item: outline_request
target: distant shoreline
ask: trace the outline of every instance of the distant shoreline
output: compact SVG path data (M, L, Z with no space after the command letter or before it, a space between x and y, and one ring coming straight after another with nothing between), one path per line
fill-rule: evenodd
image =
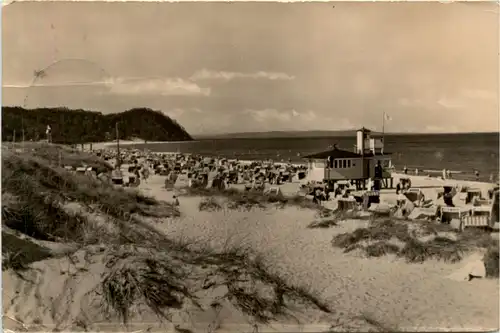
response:
M150 141L144 142L144 140L120 140L119 142L120 146L144 145L153 144L158 144L187 143L191 143L196 142L199 140L181 141ZM88 143L84 144L85 148L91 144L92 145L92 149L99 149L112 148L116 147L117 143L116 141L110 141L106 142L98 142Z

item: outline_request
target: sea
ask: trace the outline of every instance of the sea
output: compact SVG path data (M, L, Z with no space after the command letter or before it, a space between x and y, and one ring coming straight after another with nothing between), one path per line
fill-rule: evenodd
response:
M444 168L451 171L454 178L459 179L476 180L475 170L479 171L479 180L483 181L498 180L499 170L499 133L462 133L458 134L423 134L385 135L385 152L392 153L392 163L399 172L406 166L409 174L414 174L417 168L420 175L426 174L438 176ZM187 142L155 143L136 144L134 148L145 149L156 152L176 152L198 154L205 156L218 156L228 158L236 158L242 160L263 160L286 161L290 159L294 163L304 163L302 156L331 149L335 143L339 149L353 151L355 143L355 137L327 137L295 138L291 137L266 139L262 138L216 139L206 139Z

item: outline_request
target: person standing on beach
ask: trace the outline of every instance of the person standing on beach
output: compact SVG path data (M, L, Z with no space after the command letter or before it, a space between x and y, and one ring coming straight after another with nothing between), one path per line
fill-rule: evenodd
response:
M374 189L376 191L380 191L381 187L381 184L383 176L383 170L381 164L381 160L377 161L377 165L375 166Z
M446 178L447 174L447 171L445 167L442 172L442 177L444 181L447 177Z
M51 133L52 135L52 130L50 125L47 125L46 131L47 143L52 143L52 138Z
M475 170L474 174L475 172L476 181L479 181L479 172L480 171L476 170Z
M406 165L405 165L403 170L405 175L409 174L408 173L408 169Z

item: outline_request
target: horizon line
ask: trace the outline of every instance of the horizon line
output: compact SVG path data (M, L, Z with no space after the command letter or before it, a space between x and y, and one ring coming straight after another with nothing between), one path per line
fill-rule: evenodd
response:
M319 132L355 132L359 129L335 130L313 130L280 130L260 131L238 132L227 132L221 133L203 134L205 133L190 134L193 136L203 137L204 136L219 136L242 135L260 134L277 133L296 133ZM487 131L451 132L399 132L384 132L384 134L391 135L415 135L419 134L426 135L435 135L458 134L493 134L495 133L500 134L500 132L494 131ZM375 131L374 129L373 133L383 133L380 131Z

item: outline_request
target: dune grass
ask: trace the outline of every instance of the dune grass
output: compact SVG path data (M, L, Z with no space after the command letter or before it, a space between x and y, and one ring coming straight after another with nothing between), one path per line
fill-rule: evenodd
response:
M133 216L156 217L167 217L180 215L178 210L170 204L158 201L133 190L118 188L85 175L80 175L66 170L53 164L48 160L27 152L18 153L11 151L4 150L2 168L2 220L4 224L29 236L43 240L53 240L62 239L75 241L79 240L86 223L85 217L80 214L70 214L65 208L66 203L77 203L91 211L100 211L110 223L119 222L126 227L124 223L130 223L134 222Z
M499 278L499 250L498 245L496 246L490 246L484 256L483 260L485 267L486 272L486 276L492 278Z
M498 264L498 246L488 233L472 230L466 230L461 233L457 233L448 226L439 226L432 223L403 221L391 219L373 219L368 227L356 229L352 232L336 235L331 242L333 246L344 249L344 252L349 252L357 249L361 250L369 257L377 257L389 254L394 254L410 263L421 263L430 259L440 260L446 262L459 262L465 254L476 249L489 249L487 259L491 261L490 266L494 267L495 253ZM447 233L455 236L453 237L443 236L439 233ZM399 244L392 242L395 238ZM492 276L496 273L492 269Z
M186 187L181 190L181 195L186 196L213 197L219 197L227 199L227 208L235 210L265 209L270 206L281 208L285 208L287 206L293 206L308 209L321 209L321 206L316 204L302 196L298 195L290 196L285 196L282 194L269 194L259 191L242 191L230 188L225 190L221 190L209 188L194 188Z
M222 205L219 203L215 197L206 197L208 198L204 198L199 204L199 210L202 211L218 211L223 209Z
M2 145L11 150L14 149L24 149L24 152L31 156L40 158L55 166L71 166L74 168L86 166L91 167L97 171L97 173L106 172L111 170L114 168L108 162L94 155L79 151L63 145L41 143L25 142L24 144L18 143L3 143Z
M2 270L6 270L10 269L17 270L25 270L30 263L50 258L53 254L49 250L28 240L23 239L2 231Z
M107 266L111 268L99 287L103 296L102 307L109 313L114 312L126 323L130 317L130 310L145 303L159 318L170 320L167 309L180 309L187 302L198 308L202 308L196 293L200 291L224 288L224 295L214 300L209 306L218 307L224 299L258 323L266 324L275 319L293 317L290 302L296 302L309 306L326 313L332 312L328 305L306 288L289 284L279 276L270 272L260 257L243 247L231 247L219 252L206 248L201 251L183 251L182 256L169 249L149 248L141 252L136 249L134 251L114 252L107 262Z

